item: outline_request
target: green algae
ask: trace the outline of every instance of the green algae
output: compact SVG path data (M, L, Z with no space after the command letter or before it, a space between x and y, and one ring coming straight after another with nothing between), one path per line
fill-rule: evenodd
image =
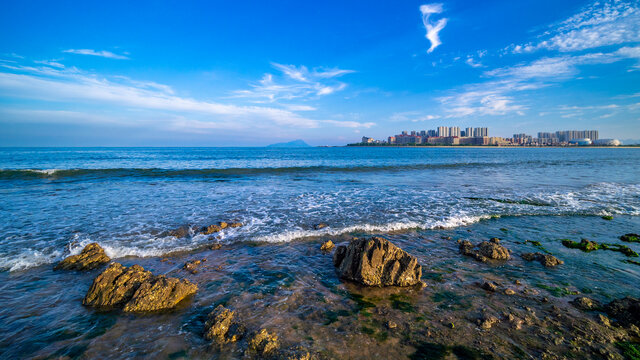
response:
M406 301L409 298L405 295L399 294L393 294L389 296L389 299L391 303L392 308L407 313L411 312L412 313L416 311L414 307L410 302Z
M632 260L624 259L626 260L622 260L622 262L636 265L640 266L640 262Z
M561 239L563 245L569 248L578 249L585 252L589 252L599 250L606 250L619 252L629 257L638 257L639 255L629 247L625 245L604 243L598 243L594 241L591 241L584 239L579 243L568 239Z
M539 241L525 240L524 244L531 244L540 250L548 254L553 254L545 248Z
M571 295L578 295L581 293L578 291L573 291L568 289L570 288L566 287L555 287L543 284L537 284L536 287L547 290L548 291L555 297L561 297Z
M504 232L508 232L509 230L506 228L500 228L500 231Z
M340 317L344 317L352 315L351 311L345 310L339 310L335 311L331 310L327 310L325 314L326 319L323 325L329 325L337 321Z
M636 242L640 243L640 235L638 234L633 233L630 233L620 236L620 240L624 241L625 242Z
M422 278L430 280L437 282L442 282L444 281L442 273L430 272L425 272L424 274L423 272Z
M356 313L360 312L369 308L377 307L375 306L377 305L373 302L375 300L371 299L366 299L363 295L357 294L348 293L347 297L356 303L356 309L353 311Z
M616 345L621 351L626 360L640 360L640 344L636 343L628 342L617 342Z
M486 354L474 349L460 345L450 346L435 343L421 342L415 345L417 351L409 357L412 360L423 360L432 359L437 360L449 358L452 353L457 359L466 360L493 359L493 356Z
M608 220L609 221L614 219L613 216L607 215L600 217L605 220Z

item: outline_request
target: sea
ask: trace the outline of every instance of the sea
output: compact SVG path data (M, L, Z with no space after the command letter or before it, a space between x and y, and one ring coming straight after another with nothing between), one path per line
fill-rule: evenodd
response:
M587 239L620 244L619 235L640 231L640 149L624 148L309 147L305 148L134 148L0 148L0 312L0 358L130 358L145 357L172 358L241 357L241 348L211 350L200 335L206 312L219 302L235 303L239 309L277 308L286 291L344 287L332 270L331 258L317 253L316 248L323 240L346 241L349 237L379 235L395 241L418 256L424 264L437 257L451 269L461 266L447 259L459 258L455 244L444 238L484 240L497 235L515 251L526 248L525 240L537 240L565 260L566 271L535 276L562 287L589 288L594 297L604 300L622 296L640 295L640 268L615 251L588 254L561 246L559 239ZM101 314L80 304L97 271L86 273L53 271L54 263L94 242L99 243L113 260L127 265L138 263L155 272L190 278L180 268L186 259L205 257L224 268L213 275L193 275L201 290L189 305L172 313L140 317L115 313ZM270 323L282 332L283 342L306 341L309 348L320 347L337 358L357 358L340 339L320 336L316 325L327 321L304 318L305 310L291 304L278 323L269 311L247 315L248 323ZM171 236L170 231L185 226L197 228L222 221L244 224L211 237L194 232L184 237ZM501 273L517 274L526 281L528 273L519 262L515 269L501 269ZM283 329L295 319L302 319L297 331ZM212 243L220 243L227 252L208 250ZM626 244L639 252L638 244ZM479 272L476 264L468 272ZM610 214L614 220L601 219Z

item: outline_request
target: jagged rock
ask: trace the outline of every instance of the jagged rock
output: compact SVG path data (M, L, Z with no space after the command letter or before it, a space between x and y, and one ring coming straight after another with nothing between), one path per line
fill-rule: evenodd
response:
M215 233L220 231L224 228L222 226L218 225L210 225L202 228L201 231L202 234L207 235ZM226 224L225 222L225 226L226 228Z
M554 267L560 265L564 263L563 261L558 259L552 255L538 252L534 253L525 253L520 256L527 261L538 261L546 267Z
M474 246L471 242L466 240L462 241L459 241L459 249L461 254L472 257L479 261L484 262L488 261L489 259L496 260L508 260L510 257L510 251L499 244L499 239L493 237L490 241L484 241L479 244Z
M219 304L208 316L208 319L205 324L205 339L210 340L214 340L221 344L239 341L244 333L244 327L233 319L235 314L236 313Z
M494 292L496 291L498 287L496 283L487 281L485 281L479 286L483 289L489 291Z
M82 250L80 254L67 257L55 266L55 269L72 270L87 270L94 269L110 261L110 259L101 247L96 243L90 243Z
M328 227L328 224L324 223L318 223L320 224L315 224L314 227L315 230L318 230Z
M249 342L248 351L250 355L254 355L260 357L265 357L274 354L278 350L279 346L279 340L276 334L271 334L265 329L261 329Z
M327 252L332 250L333 249L335 245L334 244L331 240L328 240L322 244L321 249L323 251L327 251Z
M339 246L334 253L333 261L341 278L354 281L369 286L409 286L421 284L422 269L415 258L382 237L373 237L366 239L353 239L348 246Z
M586 310L586 311L598 309L601 305L596 301L587 297L579 297L569 302L572 304L577 308L582 310Z
M143 312L169 309L175 307L180 301L196 292L197 286L186 280L180 280L176 278L167 278L163 276L155 276L150 272L138 265L126 267L118 263L112 263L108 268L95 278L83 301L84 305L101 308L111 308L122 307L125 312Z
M609 316L614 318L624 325L633 325L640 326L640 298L625 297L625 298L614 300L605 306L604 310Z
M186 262L183 268L188 271L192 273L192 274L196 274L198 272L197 268L201 265L201 263L206 261L206 259L201 259L203 260L194 260Z

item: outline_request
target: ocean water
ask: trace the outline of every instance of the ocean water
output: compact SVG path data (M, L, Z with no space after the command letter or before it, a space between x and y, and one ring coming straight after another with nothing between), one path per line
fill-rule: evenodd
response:
M0 304L0 358L242 358L246 342L215 348L202 338L205 316L219 303L234 308L250 332L266 327L278 333L284 346L301 345L328 358L402 358L420 350L423 341L477 347L499 358L521 357L522 351L537 359L545 349L562 353L573 351L569 342L554 343L532 335L535 329L478 332L474 319L480 308L498 313L528 307L544 318L560 307L566 317L583 316L567 303L574 294L586 294L601 302L624 296L640 296L640 267L619 253L604 251L586 253L563 247L560 240L588 238L600 242L624 244L640 253L640 244L621 243L618 236L630 232L640 233L640 149L591 148L315 148L293 149L240 148L0 148ZM114 260L126 265L139 264L155 273L187 278L200 286L195 298L172 312L138 316L112 312L102 313L80 304L99 269L87 272L53 271L53 265L67 255L78 253L88 242L98 242ZM344 244L351 236L382 235L418 258L428 287L421 291L368 289L339 281L334 271L330 255L317 250L324 239ZM482 241L496 236L513 252L511 261L498 265L483 264L459 255L456 240ZM182 226L204 226L221 221L240 221L245 226L209 236L193 234L178 239L167 232ZM544 269L540 264L524 262L517 254L539 250L524 240L535 240L566 263L558 269ZM523 296L505 297L487 295L474 284L485 279L512 286ZM181 270L184 262L195 259L208 259L197 275ZM378 324L398 323L397 335ZM572 327L555 329L569 340ZM209 250L211 243L222 243L222 250ZM373 307L363 312L361 298ZM602 215L614 215L612 222L601 219ZM549 297L550 302L533 301L539 297ZM325 223L329 226L316 231L317 223Z
M0 149L0 269L14 271L55 262L70 252L77 253L89 242L99 242L111 257L136 256L159 256L170 251L195 249L212 241L206 236L195 236L186 240L163 235L166 231L185 225L205 225L224 220L235 220L244 223L244 227L224 232L218 240L224 243L247 241L284 242L309 236L334 235L356 231L384 231L462 226L495 216L548 215L640 215L640 150L625 149L331 148L277 149L254 148L45 148L41 149ZM328 228L314 231L313 224L328 223Z

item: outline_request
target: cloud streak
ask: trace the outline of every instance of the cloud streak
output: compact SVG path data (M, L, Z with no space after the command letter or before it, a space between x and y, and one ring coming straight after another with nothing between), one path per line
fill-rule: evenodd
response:
M113 53L113 52L102 50L103 51L98 51L90 49L68 49L63 51L64 53L68 53L80 55L85 55L101 57L113 59L130 59L127 56Z
M444 29L447 23L448 19L444 18L438 20L434 23L430 22L430 18L432 14L439 14L443 12L443 7L441 3L436 3L432 4L427 4L421 5L419 9L422 14L422 19L426 32L425 36L430 42L430 47L427 51L427 53L433 52L438 46L442 44L439 36L439 32Z

